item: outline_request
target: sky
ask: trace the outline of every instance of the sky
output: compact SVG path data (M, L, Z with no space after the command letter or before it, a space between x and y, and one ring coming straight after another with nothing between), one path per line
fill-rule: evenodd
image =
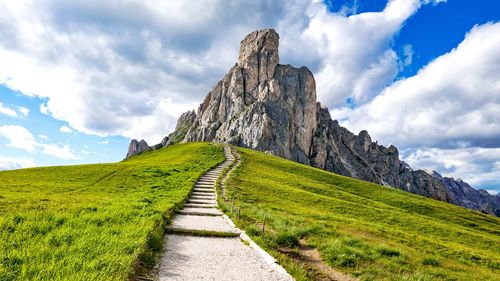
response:
M280 35L280 63L309 67L316 78L318 100L329 108L333 118L355 133L365 128L379 144L399 147L401 158L416 169L427 169L467 181L475 188L482 188L496 194L500 188L500 0L300 0L290 1L248 0L152 1L138 0L108 1L86 0L22 0L16 1L0 0L0 148L0 170L39 166L113 162L123 159L131 138L144 139L151 144L157 143L174 128L177 116L188 110L194 109L236 61L240 41L251 31L264 28L275 28Z

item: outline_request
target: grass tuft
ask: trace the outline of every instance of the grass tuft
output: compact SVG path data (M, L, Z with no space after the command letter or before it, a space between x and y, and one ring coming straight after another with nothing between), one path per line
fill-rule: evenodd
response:
M422 260L422 264L428 266L439 266L439 264L440 264L438 259L434 257L427 257Z

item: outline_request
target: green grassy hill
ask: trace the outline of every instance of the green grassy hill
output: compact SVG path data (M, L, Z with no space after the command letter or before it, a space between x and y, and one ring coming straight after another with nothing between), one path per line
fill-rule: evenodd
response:
M500 280L500 219L401 191L337 175L251 150L241 149L242 161L227 181L227 195L235 201L235 208L240 208L240 218L235 212L231 215L239 226L243 228L262 246L272 254L299 280L317 280L322 276L301 259L300 251L304 243L318 249L329 266L365 280ZM119 163L26 169L0 172L0 280L127 280L144 266L151 266L154 261L154 254L160 251L164 227L176 209L182 204L199 176L223 160L222 148L213 144L193 143L176 145L158 151L148 152ZM225 208L227 212L232 204L232 199ZM262 234L264 216L266 224Z
M500 219L456 206L378 185L334 174L255 151L244 149L239 149L243 161L231 175L226 185L229 201L226 211L230 209L234 198L235 210L240 207L240 220L234 211L232 216L238 225L278 259L298 280L319 279L321 274L303 261L300 255L300 245L305 243L318 249L328 265L342 272L348 273L362 280L500 280ZM261 226L266 221L264 233Z
M121 163L38 168L0 172L0 280L126 280L143 266L153 262L154 251L160 251L164 224L171 216L172 212L182 204L198 177L224 159L222 147L213 145L196 143L176 145L159 151L145 153Z

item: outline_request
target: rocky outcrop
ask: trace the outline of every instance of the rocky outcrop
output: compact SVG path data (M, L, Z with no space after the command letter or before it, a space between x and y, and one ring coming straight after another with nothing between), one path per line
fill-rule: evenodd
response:
M189 129L190 129L194 122L196 118L196 114L194 110L192 110L182 114L179 118L176 125L174 132L173 132L166 138L170 139L166 145L183 141Z
M391 145L387 148L372 141L367 131L362 131L357 135L340 126L337 121L332 119L327 108L323 107L318 102L317 109L317 127L314 134L312 150L310 155L311 165L343 175L398 188L403 190L450 203L450 199L443 184L422 170L414 171L404 162L399 160L399 153L397 148Z
M279 64L279 36L272 28L253 32L246 36L241 43L237 62L208 94L197 110L184 113L179 119L175 131L169 135L166 145L183 141L208 141L229 143L262 151L340 174L400 189L469 208L489 213L495 213L500 209L500 205L488 194L468 190L470 186L442 178L421 170L414 170L399 159L398 149L393 146L385 147L372 140L367 131L361 131L357 136L341 126L336 120L332 120L328 110L316 101L316 87L313 75L306 67L297 68Z
M439 179L447 188L451 201L458 205L493 215L500 216L500 196L495 196L490 194L485 190L481 189L477 190L473 188L467 183L460 179L456 179L448 177L443 177L433 170L432 174L435 178Z
M170 144L169 137L167 136L163 138L161 142L152 146L149 146L145 140L138 141L135 139L131 140L129 147L128 152L125 158L126 159L139 154L145 151L150 151L160 149L169 145Z
M133 156L148 150L150 149L149 145L147 144L145 140L138 141L135 139L133 139L129 145L128 152L126 156L126 158Z

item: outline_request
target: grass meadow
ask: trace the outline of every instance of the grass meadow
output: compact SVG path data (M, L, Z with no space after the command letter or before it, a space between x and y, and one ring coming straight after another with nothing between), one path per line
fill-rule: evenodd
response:
M143 269L154 264L156 255L161 249L165 223L169 221L173 213L184 201L198 177L224 159L222 147L212 144L193 143L176 145L157 151L144 153L120 163L36 168L0 172L0 280L127 280Z
M248 149L239 149L243 161L231 174L226 184L229 203L223 208L229 213L234 201L234 210L240 209L239 219L235 211L231 215L237 225L244 230L259 244L276 257L297 280L317 280L321 278L321 272L316 271L307 264L296 258L299 251L299 241L306 241L307 245L317 248L325 262L334 269L364 280L500 280L500 219L456 206L386 187L334 174ZM261 227L265 221L264 233Z

